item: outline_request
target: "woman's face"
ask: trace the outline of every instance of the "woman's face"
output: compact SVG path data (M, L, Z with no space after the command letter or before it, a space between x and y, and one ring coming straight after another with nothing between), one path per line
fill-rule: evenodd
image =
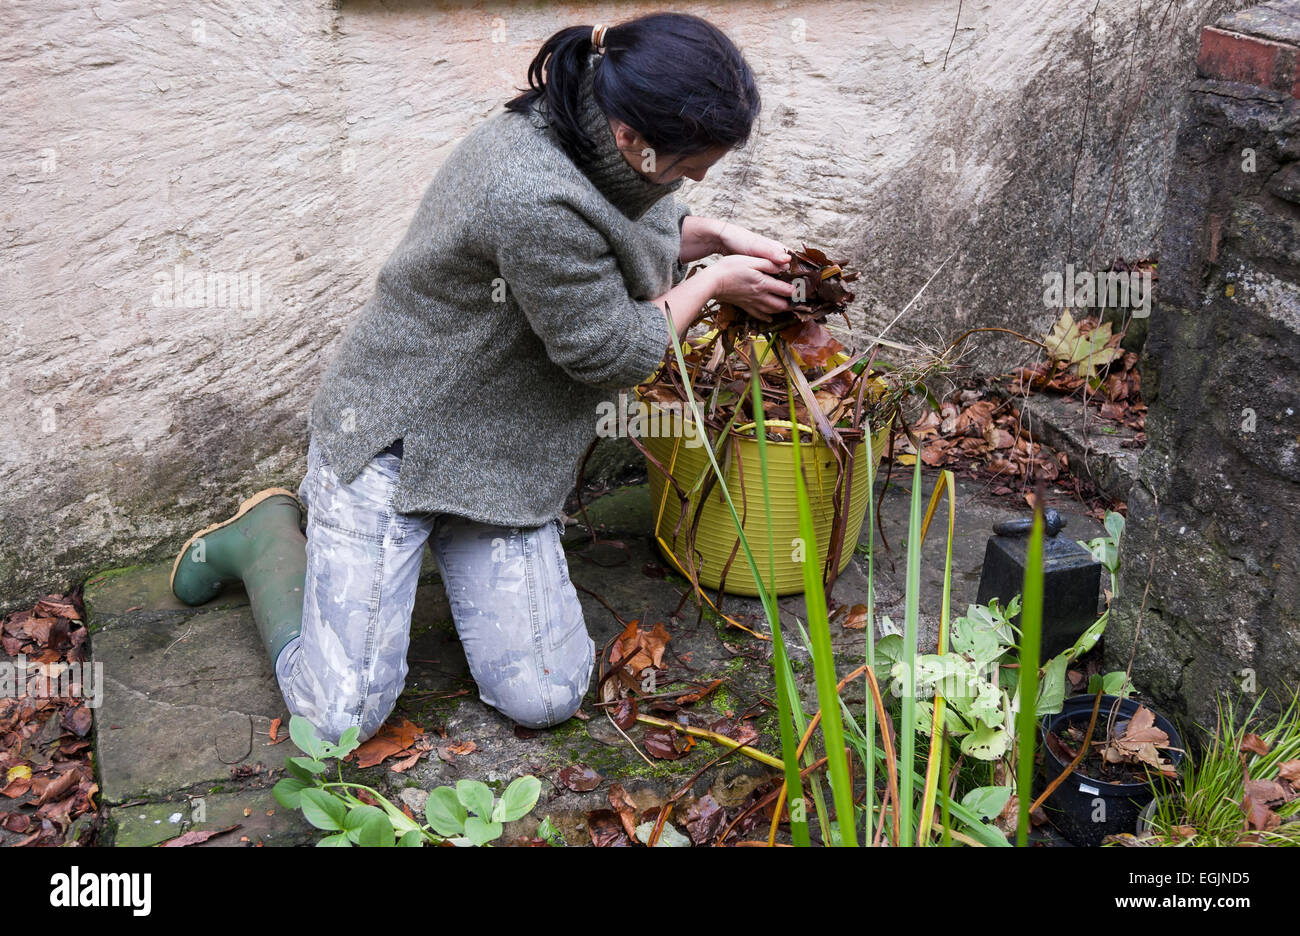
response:
M715 164L729 151L729 147L719 146L701 153L683 156L656 152L639 133L626 124L614 118L610 118L610 127L618 146L628 163L643 177L657 184L667 184L684 177L697 181L702 180L710 168Z

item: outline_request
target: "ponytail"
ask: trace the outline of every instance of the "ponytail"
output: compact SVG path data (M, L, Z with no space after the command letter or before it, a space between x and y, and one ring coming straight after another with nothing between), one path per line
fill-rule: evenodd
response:
M529 88L506 104L507 110L525 114L538 100L544 100L551 124L570 156L579 155L588 157L594 152L595 143L581 128L578 110L584 73L589 55L594 50L591 44L592 26L572 26L556 32L543 45L530 64L528 71Z
M621 120L639 133L650 146L666 154L689 156L720 146L730 149L747 141L761 104L753 74L740 52L725 34L699 16L657 12L605 29L602 54L595 61L592 91L597 105L608 116ZM589 58L595 50L592 26L574 26L556 32L543 45L528 67L528 89L504 105L512 112L526 113L537 103L544 100L549 121L569 156L577 160L592 156L596 144L582 128L579 109Z

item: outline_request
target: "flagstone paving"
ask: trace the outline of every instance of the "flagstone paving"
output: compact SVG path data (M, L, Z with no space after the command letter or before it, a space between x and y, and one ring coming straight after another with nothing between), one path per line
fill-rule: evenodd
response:
M183 607L168 591L169 563L106 572L91 578L85 587L93 659L104 664L105 689L94 719L100 793L109 818L107 840L120 845L153 845L194 829L235 829L208 840L207 845L302 845L319 837L298 812L277 806L269 791L296 750L291 742L270 743L269 726L279 717L284 739L289 718L254 627L242 589L231 589L200 608ZM679 820L694 799L709 791L722 806L738 804L772 771L748 758L734 754L703 770L722 751L703 741L679 761L644 759L595 703L594 684L579 717L548 731L524 731L477 699L440 584L428 558L413 616L407 687L392 718L410 718L441 746L475 744L471 753L432 752L403 774L390 771L388 762L369 769L345 767L345 775L382 790L417 812L428 789L469 777L500 786L527 772L544 778L542 797L533 815L507 828L506 837L530 835L547 815L572 844L588 844L585 814L608 806L609 785L620 783L640 809L661 804L694 778L672 815ZM643 484L613 490L588 509L602 537L626 543L628 555L606 545L588 551L585 530L572 526L565 537L573 581L603 599L623 620L664 621L672 637L664 662L674 675L700 681L724 678L722 688L693 707L695 711L754 716L760 751L779 753L770 676L770 645L682 602L685 580L645 573L661 561L647 533L651 526L648 492ZM958 532L954 542L953 609L959 612L975 599L985 544L994 522L1023 513L1023 501L989 496L980 482L958 481ZM901 626L908 493L898 478L882 500L883 529L894 554L877 560L876 605ZM919 644L934 647L946 528L940 514L925 546ZM624 628L600 599L579 591L590 632L598 647L605 646ZM835 585L834 600L850 604L866 601L864 560L857 555ZM560 767L586 763L606 778L593 792L575 793L555 783ZM862 662L863 632L832 628L841 675ZM1054 504L1070 520L1065 534L1077 539L1099 535L1101 527L1065 500ZM815 689L807 652L795 645L790 653L804 700L815 708ZM782 619L792 635L804 609L801 595L780 600ZM757 600L728 597L722 609L733 616L762 615ZM856 709L864 702L860 684L845 693Z

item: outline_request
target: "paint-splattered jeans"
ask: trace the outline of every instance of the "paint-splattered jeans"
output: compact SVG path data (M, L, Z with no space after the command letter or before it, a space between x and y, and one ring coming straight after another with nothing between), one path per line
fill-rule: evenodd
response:
M349 726L360 725L362 740L374 734L392 711L405 683L410 623L424 545L429 542L446 588L454 622L482 701L529 728L551 727L576 712L589 684L595 654L560 540L563 522L558 519L533 529L492 526L448 514L404 514L393 511L392 502L402 462L396 454L378 454L350 485L342 485L313 441L309 446L307 474L297 492L308 509L306 571L302 631L277 658L277 678L289 710L310 720L323 736L335 741Z

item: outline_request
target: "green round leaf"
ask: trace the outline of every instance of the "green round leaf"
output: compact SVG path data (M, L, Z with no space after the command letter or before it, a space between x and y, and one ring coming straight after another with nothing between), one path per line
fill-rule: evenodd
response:
M317 847L351 847L352 844L345 833L338 833L324 838L317 842Z
M481 846L501 836L504 827L498 822L486 822L476 816L470 816L465 823L465 836L476 846Z
M987 786L973 789L962 798L961 805L975 812L983 819L989 819L1000 815L1013 791L1012 786Z
M287 758L286 764L295 767L306 774L302 779L310 779L312 775L325 773L326 765L319 761L312 758L296 757ZM295 771L296 775L303 776Z
M342 831L348 810L347 804L325 790L311 788L302 790L300 796L300 805L305 818L315 827L329 831Z
M423 847L424 843L424 835L418 830L410 830L403 835L397 843L398 847Z
M346 730L340 738L336 748L337 753L334 756L341 758L345 757L357 748L360 744L359 739L360 727L354 725Z
M384 811L374 806L364 805L352 807L345 819L344 827L350 840L363 847L387 847L394 845L394 835L392 825Z
M534 776L528 775L517 778L509 784L496 805L491 818L496 822L509 822L518 820L531 811L538 801L541 790L541 781Z
M425 813L429 826L440 836L457 836L463 834L467 813L453 788L444 786L434 789L429 795L426 801Z
M312 758L317 760L321 755L321 748L322 742L314 726L306 719L301 716L293 715L290 720L289 730L291 739L297 747Z
M290 757L286 759L285 767L286 773L292 777L299 779L309 784L314 782L312 772L306 769L299 761L308 761L304 758Z
M474 780L459 780L456 785L456 793L461 805L484 820L491 818L493 806L493 796L491 790L484 783Z
M286 808L293 809L300 809L300 794L304 789L311 788L308 783L296 777L286 777L277 782L273 789L273 795L277 802Z
M1006 752L1010 737L1005 727L992 728L978 721L974 732L962 739L960 748L963 754L982 760L995 760Z

